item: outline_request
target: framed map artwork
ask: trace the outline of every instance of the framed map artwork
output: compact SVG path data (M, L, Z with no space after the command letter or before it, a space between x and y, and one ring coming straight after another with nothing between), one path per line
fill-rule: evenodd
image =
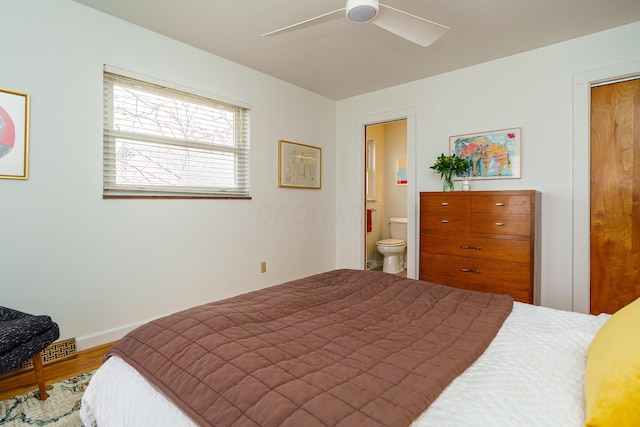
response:
M279 164L278 187L314 189L321 189L321 148L282 140L279 140Z
M521 128L499 130L455 136L449 138L450 152L469 161L472 166L468 177L458 177L458 179L494 179L521 178Z

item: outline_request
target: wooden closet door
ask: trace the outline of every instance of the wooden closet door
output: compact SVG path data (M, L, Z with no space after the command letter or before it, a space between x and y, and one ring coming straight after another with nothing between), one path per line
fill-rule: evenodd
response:
M613 313L640 296L640 79L591 88L591 119L590 224L591 314Z

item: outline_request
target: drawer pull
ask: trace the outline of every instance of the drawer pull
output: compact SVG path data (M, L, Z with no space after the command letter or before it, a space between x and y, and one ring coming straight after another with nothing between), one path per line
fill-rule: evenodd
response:
M473 269L467 268L460 268L460 271L467 273L474 273L479 274L480 272L480 270Z
M449 223L449 221L445 219L441 220L441 223L445 223L443 224Z
M448 202L442 202L441 205L444 206L448 206Z
M468 249L481 250L481 248L477 246L465 245L461 245L460 248L464 249Z
M502 207L500 206L504 206L504 203L500 202L496 203L495 202L495 206Z
M495 223L496 226L501 227L505 224L502 223Z

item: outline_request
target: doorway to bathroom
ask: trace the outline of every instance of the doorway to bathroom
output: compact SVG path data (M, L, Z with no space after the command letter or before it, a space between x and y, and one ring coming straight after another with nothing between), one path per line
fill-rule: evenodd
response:
M365 188L365 246L366 266L367 270L383 270L385 257L380 251L390 252L390 256L398 256L398 259L387 259L387 266L398 264L399 268L391 267L394 274L406 275L407 260L406 251L406 236L402 245L398 241L403 239L395 239L391 244L396 246L391 251L384 249L388 244L377 243L391 239L391 219L394 219L394 231L402 230L402 225L398 225L398 220L404 219L405 223L404 231L406 235L407 201L407 187L408 182L407 171L407 119L402 119L382 123L366 125L364 146L365 154L364 176ZM402 250L396 245L401 245L404 249Z

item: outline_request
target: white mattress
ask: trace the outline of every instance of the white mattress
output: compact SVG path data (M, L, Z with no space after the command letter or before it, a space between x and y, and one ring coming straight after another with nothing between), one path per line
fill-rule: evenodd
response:
M411 427L536 426L582 427L585 422L583 384L586 353L592 338L609 316L603 315L597 316L561 311L514 302L514 309L489 347L479 359L447 387L434 403L413 423ZM193 422L120 358L111 357L94 375L83 397L80 415L85 427L196 426Z

